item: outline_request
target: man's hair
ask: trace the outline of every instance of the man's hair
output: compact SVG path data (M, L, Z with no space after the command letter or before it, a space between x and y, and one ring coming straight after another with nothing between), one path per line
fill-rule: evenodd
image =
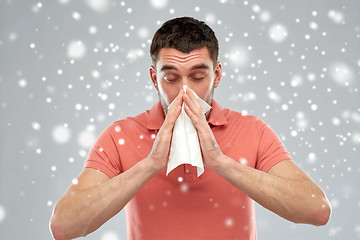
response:
M193 50L198 49L203 47L207 47L210 56L215 66L218 59L218 41L213 30L204 22L195 19L190 17L182 17L178 18L172 19L164 23L155 33L151 43L150 52L153 64L155 67L158 60L158 56L159 52L162 48L174 48L182 52L187 53L191 52Z

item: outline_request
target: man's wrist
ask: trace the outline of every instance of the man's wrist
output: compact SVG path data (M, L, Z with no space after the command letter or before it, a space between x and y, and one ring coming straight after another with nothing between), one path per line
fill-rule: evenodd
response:
M162 169L160 167L151 157L149 157L149 156L142 160L142 161L144 164L144 168L146 168L146 170L150 173L152 177L156 175L164 169Z
M219 156L217 158L216 163L212 168L212 170L220 175L221 175L226 171L228 171L231 166L232 168L232 165L234 162L235 161L224 154L222 153L223 154L219 154Z

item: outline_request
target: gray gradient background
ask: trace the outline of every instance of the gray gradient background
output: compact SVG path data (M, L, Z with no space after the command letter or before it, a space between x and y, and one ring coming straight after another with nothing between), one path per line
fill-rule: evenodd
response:
M170 18L186 15L206 20L215 31L220 43L220 57L224 73L221 84L215 91L214 97L222 106L261 117L278 133L296 162L324 189L333 207L333 214L327 226L319 227L293 224L257 205L256 212L259 239L295 240L324 239L352 240L360 238L360 163L360 109L359 84L360 62L360 2L356 0L340 1L237 1L233 0L199 1L156 1L167 3L158 7L150 1L103 1L110 3L109 9L91 6L90 1L35 1L1 0L0 8L0 239L51 239L48 223L54 204L80 172L91 143L98 134L112 122L127 116L133 116L151 107L158 99L148 75L148 68L151 63L148 51L150 38L161 23ZM85 239L113 240L126 239L125 213L121 212ZM286 27L287 36L280 43L271 39L269 32L274 23ZM69 44L74 40L81 41L86 48L85 55L77 59L68 53ZM70 133L68 137L55 129L64 129ZM91 25L98 29L94 35L89 30ZM74 12L80 14L80 20Z

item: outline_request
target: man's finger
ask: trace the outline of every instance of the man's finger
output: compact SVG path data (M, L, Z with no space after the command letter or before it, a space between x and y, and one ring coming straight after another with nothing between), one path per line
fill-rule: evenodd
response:
M186 104L190 109L190 110L196 114L198 113L202 113L202 110L200 105L197 100L195 96L191 91L187 91L186 95L185 93L183 97L183 98Z
M183 99L183 90L181 90L176 98L174 103L170 107L165 119L164 126L166 128L170 128L172 131L173 126L175 123L180 114L181 110L181 107Z

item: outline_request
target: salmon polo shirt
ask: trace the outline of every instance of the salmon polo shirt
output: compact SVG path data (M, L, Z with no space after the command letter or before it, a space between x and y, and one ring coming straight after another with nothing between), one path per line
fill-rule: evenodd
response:
M197 177L196 167L189 165L180 165L166 176L165 171L158 174L146 183L136 195L125 207L128 240L156 240L199 239L213 240L225 239L252 240L256 239L255 213L253 200L213 171L207 168L201 176ZM266 172L272 167L281 161L291 158L281 141L272 129L257 117L242 114L222 107L215 100L211 101L212 108L208 122L219 146L224 154L242 164ZM161 104L157 102L151 109L134 117L130 117L114 122L101 133L93 145L85 162L84 167L97 169L112 178L126 171L145 158L150 152L157 133L164 121Z

